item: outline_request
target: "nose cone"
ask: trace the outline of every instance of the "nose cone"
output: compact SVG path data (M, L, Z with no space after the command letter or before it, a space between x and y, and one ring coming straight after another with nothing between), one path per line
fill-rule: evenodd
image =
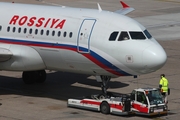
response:
M165 63L167 59L167 56L163 48L159 45L153 45L149 47L144 50L143 55L143 62L145 69L144 73L145 72L152 72L157 70L161 68Z

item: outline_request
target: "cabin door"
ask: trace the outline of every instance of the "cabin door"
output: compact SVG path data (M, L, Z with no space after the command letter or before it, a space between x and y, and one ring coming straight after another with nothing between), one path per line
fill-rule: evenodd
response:
M96 22L96 19L84 19L81 24L78 35L77 42L77 51L80 53L90 53L90 48L91 34L92 36L94 26Z

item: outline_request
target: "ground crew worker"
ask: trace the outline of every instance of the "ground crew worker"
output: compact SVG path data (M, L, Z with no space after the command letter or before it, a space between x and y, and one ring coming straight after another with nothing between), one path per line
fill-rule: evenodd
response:
M161 74L160 77L161 78L159 83L159 87L161 90L161 92L165 100L166 105L168 103L167 99L168 89L168 81L165 77L165 74Z
M142 102L143 104L147 104L147 102L146 98L144 94L142 94Z

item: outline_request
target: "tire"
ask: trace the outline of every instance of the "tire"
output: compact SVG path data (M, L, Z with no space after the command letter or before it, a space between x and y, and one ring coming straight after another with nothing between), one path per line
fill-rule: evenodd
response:
M100 100L105 99L105 95L104 94L100 94L98 97Z
M35 83L36 79L36 77L35 79L36 73L33 71L24 71L22 75L23 82L26 84L31 84Z
M106 102L102 102L100 106L100 109L101 113L105 114L109 114L110 112L110 107L108 103Z
M45 70L39 70L41 71L37 71L38 75L38 77L36 81L38 83L44 83L46 79L46 74Z

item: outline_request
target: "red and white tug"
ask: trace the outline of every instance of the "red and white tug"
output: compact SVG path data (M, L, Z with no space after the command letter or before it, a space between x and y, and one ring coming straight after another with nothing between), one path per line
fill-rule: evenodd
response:
M103 94L97 95L93 95L82 98L74 99L68 99L68 104L67 102L68 107L72 107L86 109L90 110L99 111L104 114L110 114L108 113L119 115L137 114L144 115L149 115L147 116L156 115L167 114L167 106L164 101L163 97L160 92L159 89L153 88L140 88L138 89L134 89L131 94L126 94L128 95L123 94L119 94L109 93L106 95L101 95Z

